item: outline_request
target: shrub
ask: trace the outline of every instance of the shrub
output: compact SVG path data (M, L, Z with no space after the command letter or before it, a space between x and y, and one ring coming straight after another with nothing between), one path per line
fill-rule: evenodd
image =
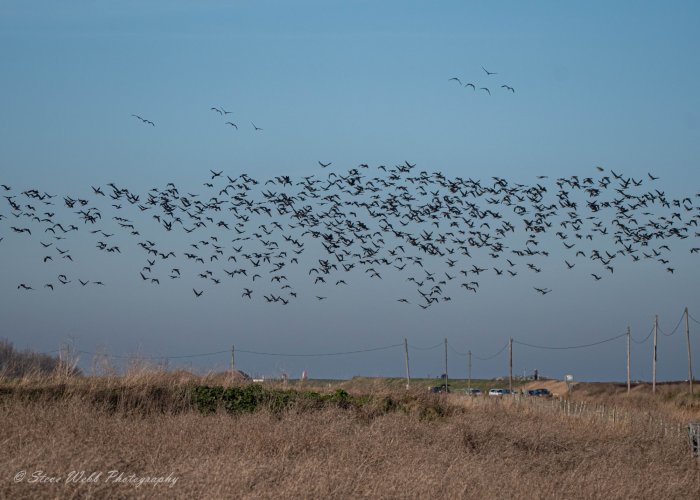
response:
M5 339L0 339L0 376L11 378L21 378L32 375L37 375L42 376L55 374L63 369L69 375L80 375L80 370L72 366L68 368L62 364L59 358L44 354L33 352L29 350L21 351L17 351L9 340Z

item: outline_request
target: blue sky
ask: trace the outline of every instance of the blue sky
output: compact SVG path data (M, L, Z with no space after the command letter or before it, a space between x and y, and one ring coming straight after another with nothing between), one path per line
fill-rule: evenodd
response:
M236 2L99 2L0 2L0 58L4 63L0 88L0 181L20 190L34 187L58 194L91 195L90 186L115 182L141 192L171 182L197 193L213 168L233 176L245 172L261 180L284 174L298 177L319 172L318 161L333 162L333 168L350 169L361 163L394 165L409 160L421 169L477 179L501 176L513 182L534 183L537 176L593 175L597 164L639 179L652 172L669 196L680 197L698 193L700 145L700 103L697 92L700 7L695 2L588 2L584 4L537 2ZM557 292L538 297L531 281L486 283L477 295L422 312L383 299L405 286L400 278L381 284L360 279L322 304L307 299L284 308L240 301L238 288L207 295L207 301L194 301L188 286L165 286L156 293L136 280L144 258L133 249L111 261L94 254L86 241L74 272L103 278L110 286L89 295L78 289L53 293L18 294L17 283L42 272L38 242L6 234L8 223L0 227L2 334L19 346L50 351L70 336L86 352L103 348L114 354L176 355L224 350L233 342L242 349L281 352L332 352L395 344L407 336L413 345L430 347L446 337L458 349L485 356L497 351L510 336L532 344L577 345L616 335L630 325L640 339L647 334L655 313L670 332L686 304L700 318L697 296L698 265L682 244L672 255L678 271L672 276L654 265L620 266L613 277L596 284L585 274L563 274L559 257L545 269L547 285ZM515 372L535 369L555 377L571 372L591 380L625 378L624 340L594 348L562 352L519 349L514 358ZM263 375L308 368L312 376L399 375L404 370L401 349L339 358L295 359L239 355L240 368ZM678 332L660 341L660 378L684 379L685 341ZM440 374L440 349L412 354L414 374ZM634 348L633 378L650 377L650 342ZM494 376L506 373L507 358L474 364L475 375ZM223 368L229 360L226 355L191 360L195 369ZM492 96L456 85L451 76L491 88ZM226 108L239 130L226 126L211 106ZM157 127L142 126L131 113L151 119ZM451 364L464 370L465 359L452 353ZM503 83L515 87L515 94L499 88ZM487 77L481 66L499 74Z

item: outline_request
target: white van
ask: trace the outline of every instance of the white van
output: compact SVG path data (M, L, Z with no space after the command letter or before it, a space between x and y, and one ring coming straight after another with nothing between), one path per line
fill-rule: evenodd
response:
M488 396L501 396L509 394L512 392L508 389L490 389L488 394L490 395Z

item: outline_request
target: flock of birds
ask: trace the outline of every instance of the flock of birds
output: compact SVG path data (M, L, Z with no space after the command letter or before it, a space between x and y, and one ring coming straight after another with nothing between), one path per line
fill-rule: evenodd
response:
M225 110L222 106L217 107L211 107L210 110L216 112L223 117L227 117L226 116L233 113ZM238 125L231 121L226 121L225 124L230 126L238 130ZM262 131L263 129L257 126L251 121L250 122L254 129L254 131Z
M214 112L225 118L233 113L224 109L223 106L211 106L210 111ZM461 79L457 77L448 78L448 81L456 81L460 86L467 87L471 87L475 92L477 89L476 84L469 82L463 84ZM136 118L144 124L155 127L155 123L136 114L132 114L131 116ZM224 123L237 130L239 129L238 124L233 121L229 120ZM486 73L487 77L498 75L498 73L489 71L481 65L481 69ZM506 84L504 84L500 87L515 94L515 88ZM252 125L254 132L262 131L264 130L251 121L250 124ZM491 95L491 90L487 87L479 87L477 90L482 90Z
M210 108L210 110L217 113L223 117L224 117L233 113L231 111L227 111L221 106L218 107L214 106ZM130 115L136 118L144 124L150 125L155 127L155 123L152 121L135 114ZM238 125L234 122L229 120L225 122L225 125L228 125L238 130ZM257 126L251 121L250 122L255 132L264 130Z
M491 95L491 91L489 87L477 87L477 84L471 82L463 83L459 77L452 77L447 80L450 81L454 81L462 87L471 87L473 91L481 90ZM515 94L515 89L511 86L506 84L503 84L499 87ZM487 77L498 75L498 73L489 71L481 65L481 69L485 72Z
M54 277L37 284L18 283L19 290L106 286L102 279L81 277L75 246L90 242L98 252L114 256L130 251L142 252L144 260L134 279L148 286L160 286L162 280L183 280L197 300L228 279L239 287L242 300L259 300L284 305L311 289L316 300L325 300L332 288L349 286L353 279L381 282L388 274L406 284L396 301L425 308L477 292L484 277L539 279L546 259L566 271L588 267L589 279L597 281L613 274L618 261L653 261L672 274L671 242L699 238L700 207L693 203L700 194L680 199L668 198L662 190L643 187L659 179L652 175L638 180L597 166L596 175L557 178L551 186L542 175L531 186L495 177L486 182L469 178L447 176L440 172L416 171L415 165L407 162L389 167L363 164L342 173L319 161L323 172L294 179L284 174L261 182L244 173L234 178L212 169L201 194L182 190L170 183L139 194L119 185L91 186L90 194L57 196L36 188L21 191L0 184L5 203L0 206L0 233L30 242L36 237L46 271ZM535 281L532 293L547 295L553 290ZM293 280L306 280L310 285L296 289ZM695 255L700 249L689 244L686 248Z

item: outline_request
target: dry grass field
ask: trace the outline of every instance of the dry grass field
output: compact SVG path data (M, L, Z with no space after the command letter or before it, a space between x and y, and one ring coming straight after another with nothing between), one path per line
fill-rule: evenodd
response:
M700 416L698 399L678 395L683 389L662 388L666 392L652 396L641 390L630 398L613 387L577 387L573 404L619 406L616 421L603 414L562 411L560 403L548 400L473 398L455 394L447 396L405 391L375 383L369 394L348 399L322 396L326 402L312 405L293 401L283 408L262 404L253 411L204 411L191 401L196 386L246 387L224 374L200 377L182 373L143 373L125 377L5 380L0 383L0 461L2 472L0 498L13 498L481 498L698 498L700 491L700 461L690 458L687 436L672 426ZM671 423L665 429L657 424L662 417ZM640 415L636 420L621 415Z

